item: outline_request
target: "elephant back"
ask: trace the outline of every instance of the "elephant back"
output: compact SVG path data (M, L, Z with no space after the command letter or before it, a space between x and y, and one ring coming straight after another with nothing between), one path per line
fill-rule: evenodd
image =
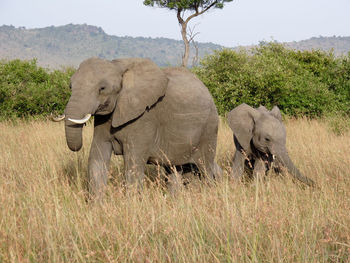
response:
M169 81L166 96L169 100L168 102L169 106L171 106L175 113L182 113L189 112L191 113L201 111L207 109L211 109L216 112L215 104L211 95L209 91L205 85L192 73L188 70L184 68L168 68L163 70L164 71Z

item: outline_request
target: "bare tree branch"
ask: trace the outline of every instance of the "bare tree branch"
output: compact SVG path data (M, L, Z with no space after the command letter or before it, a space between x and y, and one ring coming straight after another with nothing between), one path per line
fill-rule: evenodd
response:
M189 33L188 31L187 35L189 39L189 42L193 41L195 37L199 34L201 33L199 32L194 33L196 32L194 32L195 28L198 24L194 25L191 29L191 27L188 28Z
M189 43L193 43L192 44L195 50L195 54L192 60L192 67L196 65L198 62L199 52L198 45L196 41L194 41L194 38L199 34L200 34L199 32L195 32L195 29L198 24L197 24L192 27L193 28L189 27L188 29L188 33L187 34Z

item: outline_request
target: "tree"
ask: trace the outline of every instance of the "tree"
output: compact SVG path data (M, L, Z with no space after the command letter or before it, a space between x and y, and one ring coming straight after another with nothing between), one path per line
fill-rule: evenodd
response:
M189 44L192 39L193 41L193 36L191 36L191 40L188 39L187 28L189 21L193 18L203 14L204 13L213 8L217 8L221 9L224 7L224 3L234 1L232 0L144 0L143 5L150 6L154 7L155 5L161 8L167 8L171 10L175 10L177 14L177 18L179 23L181 27L181 33L183 41L184 41L185 49L182 59L182 66L187 67L189 55ZM185 13L187 11L191 13L185 19Z

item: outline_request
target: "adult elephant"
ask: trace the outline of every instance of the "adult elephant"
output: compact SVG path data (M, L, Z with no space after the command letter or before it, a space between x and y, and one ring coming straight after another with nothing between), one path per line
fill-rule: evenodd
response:
M87 122L90 117L94 114L94 133L88 163L89 191L94 195L100 195L107 183L107 174L112 151L118 155L123 155L124 159L125 176L127 185L142 185L146 163L161 164L167 168L174 167L173 171L182 165L195 164L201 172L214 180L220 173L220 169L214 161L216 150L218 123L218 114L212 98L208 90L200 80L187 70L182 68L171 68L161 69L148 59L134 58L109 61L96 58L90 58L80 64L78 69L71 78L71 87L72 93L64 113L66 138L68 146L72 151L78 151L82 146L82 134L83 124Z
M228 113L228 123L234 134L234 140L236 151L233 160L232 172L235 178L240 178L243 174L245 168L252 171L254 175L264 173L269 170L274 162L276 163L276 171L281 171L282 166L287 168L288 172L300 181L310 186L316 185L312 180L303 175L293 163L288 154L286 147L286 131L282 119L281 113L277 105L270 111L263 106L255 109L243 103Z

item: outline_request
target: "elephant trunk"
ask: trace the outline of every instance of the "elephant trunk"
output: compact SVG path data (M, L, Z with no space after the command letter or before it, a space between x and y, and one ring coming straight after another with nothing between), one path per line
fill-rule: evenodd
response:
M306 184L309 186L315 186L315 185L314 181L307 177L302 174L299 170L294 164L290 158L286 150L283 150L276 155L277 159L277 162L281 164L285 167L286 167L288 171L293 177Z
M65 128L66 138L67 144L70 150L74 151L78 151L81 149L82 145L82 129L83 125L79 124L75 124L67 120L65 122Z
M71 98L66 107L65 112L66 117L65 122L65 131L67 144L70 150L74 151L78 151L81 149L82 145L82 132L83 124L76 124L69 120L69 118L74 119L80 119L84 114L77 106L79 105Z

